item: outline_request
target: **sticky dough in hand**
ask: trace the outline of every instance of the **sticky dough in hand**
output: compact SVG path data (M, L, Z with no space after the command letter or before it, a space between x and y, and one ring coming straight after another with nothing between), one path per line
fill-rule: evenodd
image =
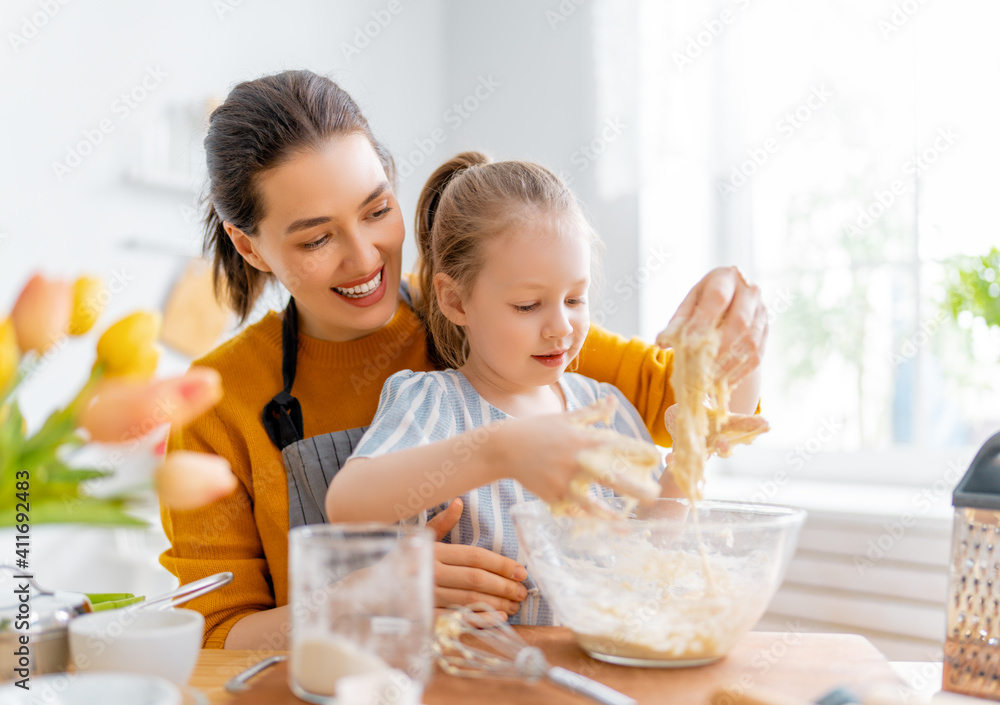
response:
M609 426L617 404L614 397L607 396L592 404L575 420L599 445L581 450L577 457L583 471L570 483L570 497L550 504L553 515L584 515L613 516L617 514L605 503L588 495L590 483L597 482L612 489L618 494L638 502L653 500L660 496L660 484L653 479L653 472L660 466L661 456L655 445L626 436L608 428L593 428L593 424L602 422Z
M731 413L721 414L716 410L709 410L709 423L710 429L706 444L709 455L716 454L722 457L730 457L732 450L732 446L739 444L749 444L759 435L770 430L768 422L759 415L752 415Z
M758 415L735 414L728 411L731 393L728 380L722 375L716 362L722 334L717 329L706 332L695 331L685 326L676 337L658 342L674 347L673 368L670 381L677 401L677 407L668 423L673 442L673 451L667 458L667 467L684 494L691 500L702 499L705 460L713 454L728 458L734 444L750 444L758 435L769 430L768 422Z

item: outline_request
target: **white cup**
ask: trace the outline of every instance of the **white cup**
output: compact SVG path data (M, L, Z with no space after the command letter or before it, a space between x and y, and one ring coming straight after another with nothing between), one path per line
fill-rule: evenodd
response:
M186 684L198 660L204 628L204 617L197 611L175 608L161 611L120 609L81 615L68 622L71 661L79 671L117 671L132 672L162 677L180 685Z

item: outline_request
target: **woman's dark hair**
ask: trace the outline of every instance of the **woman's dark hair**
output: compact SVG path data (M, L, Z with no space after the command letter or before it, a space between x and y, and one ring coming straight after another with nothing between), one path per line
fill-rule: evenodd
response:
M204 253L213 259L213 275L216 297L229 305L244 323L264 287L273 276L249 265L234 247L223 226L225 220L252 238L265 214L258 184L261 173L280 165L294 155L310 148L317 149L331 137L359 132L367 137L380 159L390 183L394 182L395 171L391 154L374 137L367 121L350 95L330 79L305 69L281 73L238 84L219 107L212 112L207 135L204 141L209 181L205 203L206 207Z

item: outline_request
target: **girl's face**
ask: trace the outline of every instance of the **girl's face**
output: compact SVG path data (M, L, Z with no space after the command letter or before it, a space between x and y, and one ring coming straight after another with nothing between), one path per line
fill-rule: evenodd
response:
M582 348L590 323L587 297L591 267L589 242L567 218L560 219L541 219L487 244L484 265L463 303L465 326L469 344L469 356L464 369L506 391L515 393L555 383Z
M250 238L226 223L226 228L238 250L257 269L272 272L296 300L303 333L323 340L344 341L360 338L388 324L396 310L405 230L400 210L384 170L369 140L362 134L352 134L331 139L320 149L301 152L277 167L262 174L258 182L265 214L256 237Z

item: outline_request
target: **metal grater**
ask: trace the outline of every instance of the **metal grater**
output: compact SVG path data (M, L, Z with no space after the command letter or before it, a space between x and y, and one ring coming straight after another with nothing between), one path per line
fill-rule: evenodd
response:
M944 652L943 690L1000 701L1000 432L989 439L979 451L953 493L955 512L947 610L947 633Z

